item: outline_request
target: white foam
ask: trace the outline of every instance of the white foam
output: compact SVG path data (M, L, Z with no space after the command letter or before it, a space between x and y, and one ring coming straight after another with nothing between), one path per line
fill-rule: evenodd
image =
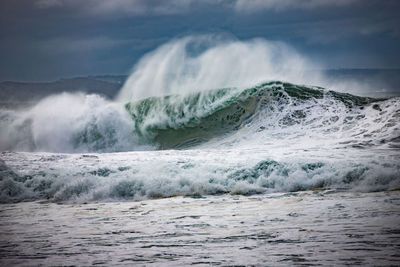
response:
M34 106L23 110L2 112L2 117L0 121L0 150L34 151L65 152L106 151L121 151L132 150L138 147L135 137L132 133L134 126L134 122L132 121L122 105L110 102L97 95L91 95L63 93L45 98Z
M204 196L224 193L249 195L261 193L306 190L316 188L347 189L361 191L369 191L398 189L400 184L399 171L400 167L392 154L387 152L347 150L347 156L339 155L330 158L312 151L299 153L282 157L277 161L270 159L268 148L254 150L243 150L239 149L225 150L151 151L142 151L118 153L86 154L6 153L2 155L7 165L1 167L0 202L16 202L35 199L47 199L51 201L74 202L85 202L114 200L136 200L184 195L191 196Z

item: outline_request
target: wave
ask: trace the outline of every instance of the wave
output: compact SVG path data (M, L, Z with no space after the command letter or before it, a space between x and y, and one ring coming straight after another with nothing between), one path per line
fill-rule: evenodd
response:
M178 95L151 97L122 105L108 101L96 95L64 94L46 98L32 108L18 111L4 110L0 112L0 150L23 151L71 152L79 153L88 152L108 152L163 149L184 149L208 143L213 146L220 147L228 143L238 145L250 145L250 137L258 142L257 146L263 145L266 140L282 143L299 136L308 136L317 140L334 140L339 143L362 147L383 145L391 147L398 147L399 133L399 98L381 99L362 97L331 91L318 87L308 87L278 81L264 83L247 89L225 88Z
M314 129L324 136L329 132L341 131L341 133L353 131L358 127L358 131L372 132L370 141L376 143L395 140L399 133L395 126L398 121L398 99L388 100L357 96L328 90L318 87L301 86L277 81L264 83L257 86L242 90L235 88L225 88L182 95L174 95L163 97L152 97L124 105L135 123L135 132L142 138L148 142L152 142L162 149L177 148L186 148L207 142L219 136L224 136L247 127L253 128L247 132L247 137L261 131L282 130L288 134L292 130L306 134L308 130ZM364 124L371 120L380 128L378 133L373 125ZM342 130L335 130L338 126ZM261 145L264 140L259 140ZM363 136L368 137L365 132Z
M365 192L400 189L400 166L396 160L381 157L380 163L373 159L354 158L334 160L328 158L320 159L290 158L279 160L272 159L253 151L248 153L229 151L204 151L193 153L178 151L172 154L170 152L150 151L114 154L86 154L75 156L71 154L33 154L9 153L1 155L10 162L7 166L4 161L0 161L0 202L5 203L38 200L57 202L85 202L119 200L137 200L178 196L202 197L208 195L230 194L249 195L276 192L294 192L304 190L328 191L333 190L351 190ZM31 166L20 166L24 162L30 162Z
M0 110L0 151L40 151L74 153L93 151L99 152L126 151L138 149L136 138L131 132L134 124L122 106L109 101L98 95L92 95L63 93L45 98L34 106L18 110Z

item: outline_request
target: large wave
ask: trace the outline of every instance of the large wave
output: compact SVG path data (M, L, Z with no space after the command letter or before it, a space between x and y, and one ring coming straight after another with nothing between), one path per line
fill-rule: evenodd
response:
M269 82L243 90L225 88L189 94L147 98L136 102L126 104L127 109L135 123L135 132L146 140L150 141L162 148L179 148L188 147L213 140L213 147L217 136L225 144L233 133L237 140L236 144L248 145L248 140L250 136L257 141L258 146L263 145L266 139L270 140L279 135L280 143L295 136L300 137L306 135L311 138L328 140L332 139L336 142L362 146L367 145L379 145L383 144L395 146L392 142L396 141L400 133L397 128L399 112L398 107L398 99L386 100L355 96L322 89L279 82Z
M124 106L108 102L97 95L74 95L66 94L47 98L33 108L26 111L11 111L3 112L0 117L2 150L42 151L55 152L107 152L180 148L188 148L212 141L212 147L234 142L236 146L249 146L251 142L261 146L268 140L281 143L288 142L297 136L298 140L304 136L325 142L358 146L385 146L396 147L399 136L399 99L395 98L385 100L351 95L314 87L301 86L282 82L268 82L247 89L225 88L183 94L147 98L134 102L127 102Z
M185 147L184 141L194 144L203 143L215 137L241 127L247 117L266 112L265 107L259 108L262 99L268 98L270 93L267 88L251 87L266 81L280 81L295 84L309 84L322 85L326 84L321 73L314 71L310 74L309 69L318 69L317 65L312 63L287 45L280 42L272 42L261 39L245 41L229 40L220 36L203 35L205 36L192 36L174 40L145 55L136 66L117 97L116 101L107 100L97 95L71 94L66 93L52 96L42 100L34 106L19 110L0 110L0 150L25 151L69 152L110 152L154 149L159 148ZM296 89L300 95L309 90L316 90L309 86ZM286 100L274 97L275 105ZM290 89L286 88L282 88L284 95ZM275 84L275 88L286 87L282 85ZM314 99L321 98L315 92ZM339 90L339 86L334 86L335 91ZM301 100L294 98L288 102ZM333 106L340 105L337 101ZM277 116L270 113L269 117Z

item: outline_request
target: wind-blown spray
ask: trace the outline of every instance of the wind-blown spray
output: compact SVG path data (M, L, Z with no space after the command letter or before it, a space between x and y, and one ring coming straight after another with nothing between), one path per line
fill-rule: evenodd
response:
M193 36L171 41L143 57L134 68L132 73L116 99L122 102L136 101L147 97L186 93L226 87L234 87L245 88L266 81L285 81L294 83L319 85L320 75L317 71L310 75L306 71L312 69L317 70L318 66L302 56L289 46L281 42L272 42L261 39L254 39L246 41L223 40L210 36Z

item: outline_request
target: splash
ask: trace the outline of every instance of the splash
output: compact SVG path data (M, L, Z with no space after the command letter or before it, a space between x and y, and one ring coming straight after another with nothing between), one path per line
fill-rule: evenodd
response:
M273 42L258 38L246 41L227 40L220 37L207 35L208 36L191 36L174 40L165 44L143 57L134 68L132 73L116 99L121 102L130 102L153 96L159 96L186 93L226 87L248 87L266 81L278 80L301 84L313 84L317 85L321 83L321 74L314 71L312 75L306 71L320 69L317 65L308 60L289 46L281 42Z
M111 102L97 95L91 95L63 93L46 98L39 102L33 107L22 110L2 110L0 113L0 149L3 151L7 150L20 151L41 151L62 152L66 153L92 151L105 152L135 150L138 146L132 131L134 123L130 118L122 106Z

